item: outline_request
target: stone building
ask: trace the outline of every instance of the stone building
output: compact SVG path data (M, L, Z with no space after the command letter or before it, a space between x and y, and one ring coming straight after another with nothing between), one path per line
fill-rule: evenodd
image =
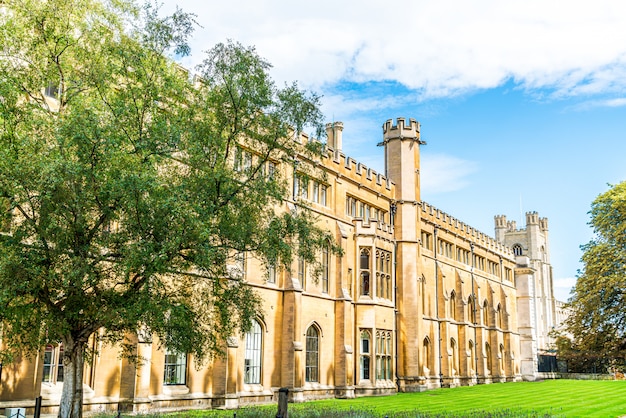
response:
M288 387L293 401L335 397L341 398L497 382L516 381L536 373L527 362L529 344L544 347L548 343L543 322L553 311L547 243L547 222L530 213L528 228L534 233L517 234L504 217L496 217L496 239L488 236L420 199L420 124L412 119L399 118L383 124L384 174L378 173L346 155L342 149L342 123L327 124L327 152L316 161L302 158L297 165L278 163L272 168L293 184L293 195L284 202L284 210L296 210L305 202L318 216L320 224L330 230L343 250L343 256L321 253L322 275L314 281L305 262L296 259L289 270L264 270L251 254L239 260L246 279L262 298L264 311L249 332L225 340L226 355L198 368L191 356L160 350L151 336L135 335L136 353L146 360L138 365L119 358L117 347L99 347L99 355L89 361L84 381L86 410L124 410L143 411L155 409L232 407L275 400L279 388ZM0 408L34 406L34 399L41 394L46 412L56 410L63 378L63 367L58 362L62 346L42 347L40 356L4 366L0 380ZM528 240L541 240L542 252L529 252L534 243ZM521 265L519 255L529 257L527 265ZM528 290L542 288L541 296ZM314 140L301 134L298 141ZM307 176L298 175L308 166Z
M496 239L512 249L516 258L519 270L516 279L520 339L522 354L522 374L529 379L535 377L540 368L537 363L540 356L546 355L554 342L550 334L563 320L563 309L554 296L552 268L550 262L550 255L548 235L548 219L539 217L538 212L527 212L526 217L526 227L518 229L515 221L507 221L506 216L495 216L495 231Z

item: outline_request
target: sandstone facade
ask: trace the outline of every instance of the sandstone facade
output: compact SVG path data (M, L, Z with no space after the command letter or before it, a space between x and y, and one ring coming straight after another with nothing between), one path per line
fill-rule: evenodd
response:
M328 140L325 154L316 161L303 159L294 165L280 164L273 168L294 185L292 197L284 202L284 210L296 210L304 203L319 215L319 223L329 229L344 251L343 255L322 254L324 270L316 281L305 264L295 259L291 269L267 272L251 254L242 259L247 282L262 296L264 312L250 332L225 340L226 355L198 368L190 356L163 352L149 336L133 336L137 353L146 360L138 365L119 358L116 347L100 347L99 355L90 362L85 378L85 410L139 410L231 407L276 400L278 388L287 387L292 401L334 397L342 398L467 385L533 379L537 373L535 355L549 344L547 333L555 314L547 240L547 221L531 213L525 235L508 224L505 217L497 217L495 239L420 200L420 126L417 121L400 118L383 124L384 174L378 173L345 155L342 149L342 123L327 124ZM34 406L34 399L41 394L45 411L54 411L59 401L63 367L57 361L62 347L48 346L35 358L3 366L0 384L0 408ZM524 249L516 259L516 243ZM535 239L544 252L535 253ZM307 167L307 176L297 176ZM314 140L302 135L300 141Z

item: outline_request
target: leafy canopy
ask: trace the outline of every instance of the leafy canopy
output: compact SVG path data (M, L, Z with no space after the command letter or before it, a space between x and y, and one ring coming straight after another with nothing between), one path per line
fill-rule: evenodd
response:
M315 226L314 218L306 210L290 213L282 203L289 190L280 170L270 177L266 170L270 161L288 171L297 155L312 153L292 140L295 131L322 127L318 96L300 90L296 84L278 88L269 76L270 65L253 50L233 42L217 45L207 53L195 81L166 55L189 53L187 41L195 23L192 16L181 11L162 19L151 4L142 8L123 0L98 1L90 0L9 0L0 25L0 190L3 232L0 236L0 318L5 358L21 350L34 352L47 343L64 342L66 357L86 350L87 340L101 329L106 340L118 342L142 329L176 350L193 353L199 360L220 351L225 338L249 327L251 318L262 313L257 296L236 271L230 268L238 253L248 253L274 266L290 264L294 249L312 263L321 248L332 243L330 234ZM237 165L243 149L253 153L248 165Z
M602 357L615 360L623 365L626 352L626 182L621 182L596 198L592 204L590 213L591 217L590 225L594 227L595 237L590 242L582 246L584 268L579 274L572 296L567 304L570 314L566 321L566 329L572 338L571 344L565 344L562 350L570 354L575 353L588 357Z

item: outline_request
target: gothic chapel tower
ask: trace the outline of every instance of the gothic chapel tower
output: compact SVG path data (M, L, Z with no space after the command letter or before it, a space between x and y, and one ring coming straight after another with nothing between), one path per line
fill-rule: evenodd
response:
M422 307L417 304L419 262L420 258L419 229L420 190L419 181L420 149L420 124L413 119L398 118L395 124L389 119L383 126L383 144L385 148L385 166L386 176L396 184L396 201L394 221L394 232L396 239L396 284L397 288L396 299L398 318L398 345L399 359L397 371L399 390L408 392L420 390L418 354L422 323L420 320Z

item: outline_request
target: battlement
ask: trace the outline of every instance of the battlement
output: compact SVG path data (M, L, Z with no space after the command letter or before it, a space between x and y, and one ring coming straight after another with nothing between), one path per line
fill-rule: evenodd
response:
M531 212L527 212L526 215L526 225L538 225L539 221L539 217L537 212L535 211Z
M421 207L422 217L428 218L431 222L439 227L447 230L452 233L465 237L469 241L481 246L484 248L509 257L513 257L512 249L488 235L453 217L439 209L425 202L421 202ZM502 216L504 222L506 222L506 217Z
M343 122L337 121L338 122L327 123L325 127L326 131L327 138L327 142L328 146L336 150L342 150L342 132L344 127Z
M396 119L396 123L391 119L387 120L383 125L383 137L384 139L383 144L393 139L399 139L404 140L404 139L420 141L420 123L411 117L407 125L405 118L400 117Z
M357 161L353 158L344 154L341 149L334 146L338 145L341 146L341 131L343 131L343 122L334 122L326 125L327 129L331 134L335 134L334 140L329 140L323 154L323 158L328 158L332 164L325 163L321 164L339 177L349 178L360 185L375 191L379 191L383 188L391 192L394 183L383 174L381 174L376 171ZM339 144L335 144L337 139L339 139Z
M503 230L507 232L512 232L517 231L517 228L516 221L507 221L507 217L504 215L495 215L494 218L495 226L496 230Z

